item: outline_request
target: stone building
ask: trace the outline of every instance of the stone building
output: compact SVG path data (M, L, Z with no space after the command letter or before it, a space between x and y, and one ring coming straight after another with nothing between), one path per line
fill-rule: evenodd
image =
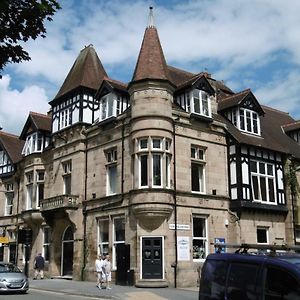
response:
M300 139L300 124L286 113L261 105L250 89L236 93L206 72L195 74L167 65L150 9L149 24L145 31L137 62L130 82L123 83L109 77L93 47L88 45L80 52L56 96L50 103L51 109L47 115L31 112L19 137L0 131L0 177L1 181L0 206L0 226L3 236L0 259L12 261L23 267L28 253L30 267L36 253L42 252L47 262L46 274L50 277L61 276L84 280L94 280L94 262L97 253L111 254L114 280L121 284L134 282L138 286L193 286L197 284L198 274L207 254L214 251L213 243L217 241L229 243L299 243L299 228L297 184L291 193L291 177L299 179ZM23 232L28 233L23 242Z

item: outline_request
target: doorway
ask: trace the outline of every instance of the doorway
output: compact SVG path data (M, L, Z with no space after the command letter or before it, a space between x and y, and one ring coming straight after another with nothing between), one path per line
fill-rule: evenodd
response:
M74 241L73 231L70 225L69 227L67 227L63 235L62 240L62 254L61 271L61 275L64 276L72 276L73 272L73 259L74 249L73 251Z
M163 249L162 245L163 245L162 237L142 237L142 279L163 279Z

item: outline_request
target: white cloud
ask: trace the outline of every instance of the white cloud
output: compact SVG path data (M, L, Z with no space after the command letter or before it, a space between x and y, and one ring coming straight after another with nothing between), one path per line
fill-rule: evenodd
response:
M299 111L300 101L299 97L300 93L300 84L299 86L300 78L300 71L294 71L285 76L277 76L271 81L266 85L254 91L255 95L260 103L283 111L288 112L296 119L300 119L300 109Z
M272 72L278 72L280 68L288 72L287 68L291 65L294 69L300 67L300 17L300 1L296 0L283 1L279 0L213 0L170 1L120 0L103 1L97 0L60 0L62 8L54 17L53 21L47 24L47 37L26 43L26 48L33 59L29 62L12 65L8 68L11 81L6 87L0 80L2 94L0 99L1 111L1 119L7 120L2 93L11 95L16 101L25 95L29 99L23 109L24 120L27 116L32 102L36 101L32 110L44 112L48 109L43 106L39 109L38 103L45 103L56 94L80 51L85 45L93 44L104 66L112 78L121 80L125 68L129 69L128 74L133 73L148 17L148 6L154 2L154 17L167 62L193 72L200 72L206 67L216 79L223 80L236 91L249 87L258 92L262 99L267 99L268 103L286 111L293 109L299 118L300 113L297 107L297 82L291 77L284 78L284 83L296 85L292 89L289 84L290 101L280 105L280 99L274 91L278 88ZM16 116L11 109L10 118L16 120ZM259 74L264 69L265 76ZM268 73L270 65L273 69ZM277 67L272 67L275 61ZM29 96L29 91L34 94Z
M46 114L49 109L48 100L44 90L39 87L34 85L30 86L25 86L23 90L19 91L10 87L11 80L10 76L6 75L0 81L0 118L1 124L0 124L4 131L12 133L19 135L21 132L30 111L40 112Z

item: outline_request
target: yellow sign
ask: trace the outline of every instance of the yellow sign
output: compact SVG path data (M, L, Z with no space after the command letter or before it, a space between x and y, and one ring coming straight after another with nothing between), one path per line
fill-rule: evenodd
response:
M9 242L9 238L7 237L0 237L0 243L4 244L8 244Z

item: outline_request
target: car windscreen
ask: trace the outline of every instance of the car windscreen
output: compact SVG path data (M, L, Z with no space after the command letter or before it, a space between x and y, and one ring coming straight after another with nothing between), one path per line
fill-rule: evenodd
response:
M9 272L15 273L19 273L21 272L15 265L9 264L0 264L0 273L11 273Z

